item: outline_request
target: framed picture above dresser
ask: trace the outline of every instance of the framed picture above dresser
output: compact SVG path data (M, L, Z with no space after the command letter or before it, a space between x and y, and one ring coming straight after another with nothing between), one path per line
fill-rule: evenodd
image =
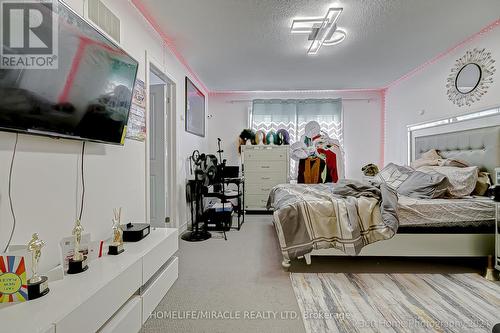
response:
M269 194L272 188L277 185L289 182L290 165L289 150L289 146L257 145L247 145L241 147L243 169L245 180L245 189L244 193L245 199L245 210L250 211L267 211L266 207Z

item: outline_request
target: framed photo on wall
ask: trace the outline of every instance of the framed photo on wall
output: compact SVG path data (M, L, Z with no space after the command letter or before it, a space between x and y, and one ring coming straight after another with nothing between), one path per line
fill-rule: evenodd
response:
M185 130L190 133L203 137L205 137L205 97L203 93L186 77L185 96Z

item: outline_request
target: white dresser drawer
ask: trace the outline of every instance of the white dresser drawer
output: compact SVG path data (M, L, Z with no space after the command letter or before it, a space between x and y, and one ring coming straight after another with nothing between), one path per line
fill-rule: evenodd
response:
M171 287L178 278L178 257L173 257L170 263L166 266L162 272L151 281L145 289L141 291L142 305L142 311L143 315L142 322L144 324Z
M145 255L143 259L143 274L142 281L144 285L153 275L178 249L178 232L176 231L170 235L154 248Z
M285 183L286 181L286 173L278 171L266 172L249 172L245 171L245 185L256 183L257 184L269 184L269 185Z
M142 326L142 302L140 296L133 296L97 333L135 333L139 332Z
M261 148L263 149L256 149L246 150L244 153L244 161L247 162L253 160L266 160L279 161L286 160L286 156L287 156L286 152L284 150L280 150L278 151L275 149Z
M286 167L286 162L283 160L266 160L262 161L254 160L249 160L251 161L246 161L244 165L246 171L255 172L260 172L279 171L283 172L283 171Z
M89 298L76 309L56 322L56 332L73 332L78 333L95 332L109 320L113 315L137 290L141 284L142 276L141 260L137 260L134 264L130 265L126 270L100 289L98 293ZM102 269L105 260L110 260L110 256L99 259L101 266L92 261L89 271L81 274L91 274L95 270ZM72 295L67 295L67 297L77 297ZM70 279L70 277L65 277L65 279ZM74 276L78 279L81 277Z
M277 185L276 184L272 184L248 183L245 188L245 191L247 195L251 194L264 195L268 195L273 187Z
M265 195L249 194L245 196L245 208L250 208L248 209L255 208L266 209L266 207L268 199L268 195Z

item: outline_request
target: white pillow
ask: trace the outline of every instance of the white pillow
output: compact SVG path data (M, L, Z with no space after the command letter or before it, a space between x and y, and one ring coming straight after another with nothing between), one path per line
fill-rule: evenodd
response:
M479 168L475 166L471 167L464 167L466 168L447 166L424 166L418 169L419 171L426 172L436 171L446 176L450 184L447 191L449 196L457 198L468 196L473 192L476 186L478 179Z

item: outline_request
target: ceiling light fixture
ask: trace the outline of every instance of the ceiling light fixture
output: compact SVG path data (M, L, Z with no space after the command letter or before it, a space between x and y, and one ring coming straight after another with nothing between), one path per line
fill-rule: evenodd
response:
M339 17L343 10L343 8L329 8L326 15L324 17L316 18L308 18L294 19L291 28L291 33L296 34L309 34L308 40L312 41L307 53L309 55L313 55L317 54L323 45L328 46L339 44L346 38L346 33L344 30L337 27L337 22Z

